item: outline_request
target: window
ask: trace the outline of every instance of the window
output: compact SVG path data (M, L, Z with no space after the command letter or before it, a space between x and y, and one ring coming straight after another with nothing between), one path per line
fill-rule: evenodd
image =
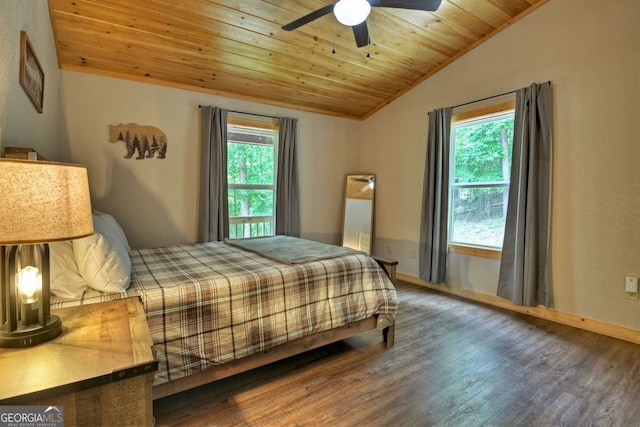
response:
M230 229L229 234L230 239L249 237L269 236L275 234L275 193L276 151L278 132L271 123L262 124L259 122L251 125L235 120L229 117L227 128L227 148L228 204Z
M450 198L449 243L468 245L500 250L503 242L510 176L514 119L513 102L494 107L490 113L485 109L452 117L451 139Z

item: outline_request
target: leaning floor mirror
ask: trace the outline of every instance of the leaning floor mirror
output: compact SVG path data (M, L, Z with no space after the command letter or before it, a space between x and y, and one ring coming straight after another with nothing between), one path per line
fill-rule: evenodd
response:
M342 242L342 246L353 248L371 254L371 247L373 227L374 204L375 182L375 175L371 174L350 174L346 176Z

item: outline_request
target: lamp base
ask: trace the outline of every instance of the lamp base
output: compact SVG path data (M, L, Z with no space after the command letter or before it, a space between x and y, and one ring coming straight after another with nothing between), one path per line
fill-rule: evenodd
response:
M54 314L47 317L47 326L34 325L28 326L19 326L17 330L9 332L6 324L0 327L0 347L5 348L17 348L30 347L50 340L61 334L62 330L62 324L60 318Z

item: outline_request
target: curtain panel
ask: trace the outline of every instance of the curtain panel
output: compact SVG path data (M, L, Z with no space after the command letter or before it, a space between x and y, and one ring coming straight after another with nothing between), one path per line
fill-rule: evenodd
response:
M200 180L198 238L198 242L219 241L223 240L229 236L228 198L227 173L227 111L217 107L205 106L200 108L201 122Z
M551 82L538 85L533 84L516 92L516 104L512 164L504 241L501 260L497 295L510 300L515 304L525 306L550 305L551 295L550 263L549 257L552 160L552 101Z
M446 282L447 263L449 192L449 168L450 150L451 108L433 110L429 115L429 128L423 188L423 193L420 240L419 247L419 274L421 278L433 283Z
M298 171L297 156L297 119L291 118L279 118L279 134L277 162L276 195L276 226L275 230L277 235L286 235L296 237L300 237L300 205Z

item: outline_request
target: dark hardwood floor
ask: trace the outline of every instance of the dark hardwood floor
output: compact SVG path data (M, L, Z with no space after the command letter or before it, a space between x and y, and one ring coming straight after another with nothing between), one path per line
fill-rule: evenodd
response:
M397 286L401 307L396 324L395 346L387 351L381 341L381 334L371 332L246 373L153 402L156 426L213 426L218 425L281 426L640 426L640 346L634 344L528 316L490 307L401 282Z

